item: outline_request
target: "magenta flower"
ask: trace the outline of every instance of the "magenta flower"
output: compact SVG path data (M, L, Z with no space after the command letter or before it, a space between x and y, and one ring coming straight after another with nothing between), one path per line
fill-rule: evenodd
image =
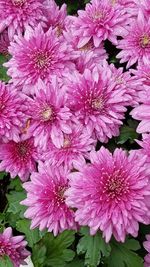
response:
M5 85L4 83L0 82L0 112L1 110L0 117L0 136L3 140L4 141L13 140L17 142L19 140L19 136L24 123L25 122L27 118L26 111L27 107L22 105L25 101L25 98L21 93L14 89L14 91L10 85Z
M24 238L24 236L13 236L12 233L12 229L13 228L9 227L5 229L3 233L0 233L0 258L4 256L5 255L9 256L11 261L12 261L14 267L20 267L21 264L25 264L25 261L24 261L30 254L25 248L25 247L27 244L27 242L23 240Z
M144 267L149 267L150 265L150 235L147 235L146 237L147 241L144 242L143 245L146 250L148 253L145 257L144 260L145 260L144 265Z
M65 4L62 5L60 9L59 8L55 2L54 0L47 0L44 2L44 6L45 12L44 14L47 19L47 23L46 23L48 28L51 27L55 28L57 36L60 36L62 33L64 29L65 31L66 26L67 10L67 5Z
M112 71L108 64L104 62L103 66L100 66L92 71L86 69L83 75L76 73L70 77L70 84L68 81L68 105L70 109L79 120L87 129L88 133L95 134L97 139L98 139L102 142L107 142L110 137L119 135L119 127L122 123L122 119L124 118L124 114L126 110L125 106L129 105L132 99L132 98L129 94L127 87L124 85L118 85L118 81L113 77L115 77L114 72L119 73L114 67L114 71Z
M150 81L150 67L148 63L148 65L146 64L140 64L139 66L138 64L136 71L135 69L131 70L132 72L135 76L137 80L140 80L140 78L142 82L142 86L141 90L144 91L143 88L147 88L149 91ZM148 85L148 89L147 87Z
M25 37L16 36L16 42L12 42L9 48L9 52L13 57L6 63L4 65L9 68L7 73L12 77L12 81L16 85L29 86L29 95L32 85L35 85L39 78L45 81L50 81L53 74L60 76L65 72L66 68L71 68L75 65L70 62L70 51L69 47L66 42L61 39L56 37L55 31L50 28L45 34L42 29L40 25L34 31L28 28L25 33Z
M147 168L146 166L147 171L149 170L150 156L150 134L143 134L142 137L142 141L138 140L136 140L137 142L141 147L141 149L137 150L137 152L140 156L140 154L143 156L147 156L146 162L148 163Z
M131 114L134 119L139 120L141 121L138 126L136 130L139 133L149 133L150 131L150 91L148 90L143 90L143 91L140 95L141 97L140 102L143 103L137 106L132 110L130 114Z
M14 36L14 34L18 34L23 33L27 26L29 25L34 28L34 27L38 25L39 21L43 26L46 19L43 13L43 6L42 4L43 0L35 0L37 1L31 0L0 0L0 31L1 33L4 29L8 28L8 35L10 40L13 40Z
M39 168L39 173L32 173L31 177L31 181L23 184L23 186L27 192L27 198L20 203L29 207L23 216L32 220L31 229L37 227L41 230L47 228L49 232L53 232L55 236L59 233L67 229L75 229L76 225L74 221L74 212L66 205L65 200L64 194L68 186L68 182L66 177L67 173L63 168L59 168L49 167L41 164Z
M137 19L133 21L132 25L128 26L126 29L126 34L123 34L123 39L119 41L119 43L117 47L118 48L122 50L116 57L121 59L120 61L121 63L128 62L127 64L127 68L128 68L132 65L137 62L140 63L149 64L150 58L150 20L146 19L141 11L140 10Z
M120 149L116 149L113 155L106 149L103 147L97 152L91 152L91 164L87 164L78 172L73 172L67 176L70 180L70 187L65 194L67 198L66 201L69 206L78 209L75 213L75 220L81 225L88 225L90 228L90 232L93 236L100 229L108 243L112 235L119 241L124 242L127 234L132 234L135 238L138 234L139 222L147 225L150 221L150 214L145 197L150 194L149 177L146 173L144 166L145 158L139 160L133 152L128 158L126 152Z
M31 123L27 133L31 136L35 136L35 145L45 149L47 148L47 144L50 139L51 138L56 147L60 148L64 142L64 138L63 133L70 134L72 130L68 123L72 114L70 113L69 109L65 105L66 99L65 95L65 91L61 88L60 88L55 76L53 77L52 84L46 85L40 80L38 82L36 86L37 90L35 97L31 99L28 112L29 116L31 119Z
M101 43L98 48L95 48L92 39L86 44L82 47L80 48L78 48L79 37L75 36L74 35L69 28L67 32L64 32L64 36L67 42L71 45L73 50L72 55L73 53L75 58L74 62L76 66L76 69L81 73L83 73L86 68L92 70L95 66L97 63L98 65L103 62L102 61L107 59L108 57L105 49L104 48L103 44Z
M88 43L92 37L93 41L95 47L99 47L100 43L104 40L109 39L112 43L117 44L117 35L121 35L119 33L124 31L124 26L128 17L126 13L123 8L121 8L115 9L111 3L110 4L110 0L101 1L97 0L92 0L92 2L87 4L85 10L79 10L78 13L79 17L76 18L74 25L76 32L75 30L75 35L79 36L80 38L78 45L79 48L82 47Z
M31 173L36 170L36 160L38 160L38 154L35 147L34 146L34 142L33 138L25 140L20 140L20 142L17 142L11 141L5 144L5 143L0 144L0 161L1 159L0 166L0 171L5 171L10 173L11 177L11 178L15 178L18 175L22 181L26 181L29 177L30 173Z
M150 14L150 5L149 0L144 0L140 1L138 0L134 0L137 6L141 11L142 9L142 11L147 18L149 18Z
M92 139L90 135L85 131L83 126L77 125L73 125L71 126L72 132L71 134L64 134L64 141L63 145L59 148L57 148L54 144L50 143L47 150L43 155L43 159L50 164L56 166L60 166L58 165L64 164L65 167L72 168L75 163L79 161L81 162L81 161L85 162L85 158L89 159L89 152L93 149L96 142L94 139Z

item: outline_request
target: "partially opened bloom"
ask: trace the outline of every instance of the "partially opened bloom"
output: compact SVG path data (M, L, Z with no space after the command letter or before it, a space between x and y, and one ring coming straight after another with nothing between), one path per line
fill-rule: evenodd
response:
M146 19L141 11L139 11L138 18L133 21L131 25L126 28L126 33L122 35L123 39L119 41L117 48L122 50L117 56L117 58L121 59L120 62L122 63L127 62L127 68L134 64L135 63L140 63L149 64L150 58L150 19Z
M34 30L28 28L25 33L25 37L17 36L15 37L16 42L12 42L9 48L9 52L13 57L6 63L4 65L9 68L8 73L12 78L12 80L16 85L29 86L35 85L39 78L45 81L51 80L51 76L55 74L55 75L60 76L64 73L66 68L70 68L74 65L70 61L69 47L66 42L56 36L55 31L50 28L45 34L40 25ZM31 94L30 88L28 94Z
M65 94L65 90L59 87L56 77L53 77L51 84L45 85L40 79L36 85L37 91L33 99L31 97L30 106L29 104L28 114L30 118L30 124L27 133L30 136L34 136L35 140L35 145L45 149L47 148L47 144L51 137L53 143L58 147L62 146L64 142L64 137L63 133L68 134L72 132L71 128L68 123L72 114L70 112L69 108L65 106L66 100Z
M84 161L85 158L89 159L89 152L93 149L96 142L85 130L83 126L84 125L79 125L73 124L72 126L71 124L72 133L70 134L64 134L64 140L63 144L60 148L56 147L53 143L50 142L48 146L47 150L43 155L43 159L49 164L56 166L63 164L69 168L73 168L74 162L81 161L85 162Z
M70 188L64 193L67 197L66 201L69 206L78 209L75 213L75 219L79 224L84 226L86 225L90 227L90 232L93 236L100 229L108 243L112 235L114 236L117 241L124 242L127 234L131 234L135 237L138 235L139 223L149 224L150 220L150 214L145 197L150 195L150 184L149 182L150 176L146 174L146 171L144 167L145 161L144 157L139 160L135 154L133 153L128 157L126 153L121 149L116 149L113 155L106 149L103 147L97 152L91 152L91 164L86 165L78 172L73 172L68 175Z
M145 260L144 265L144 267L149 267L150 265L150 235L147 235L146 238L147 239L143 244L144 247L148 253L145 257L144 260Z
M0 258L6 255L10 257L10 261L11 260L14 267L20 267L21 264L26 264L26 262L24 261L30 254L25 248L25 247L27 244L28 243L24 240L24 236L13 236L11 227L9 227L5 229L3 233L0 233Z
M31 0L0 0L0 32L4 30L6 28L8 28L8 35L11 41L14 37L14 34L18 34L23 33L28 25L29 25L34 28L34 27L38 25L39 22L44 25L44 21L46 20L43 13L43 8L42 4L43 0L35 0L37 1Z
M118 73L119 72L115 69L112 71L108 64L104 62L103 66L99 66L99 69L95 68L91 71L86 69L83 75L77 73L67 78L70 78L70 82L68 82L67 90L68 96L67 104L72 112L75 116L87 129L88 133L95 134L96 138L103 142L107 142L110 137L119 135L119 127L122 123L122 119L124 118L124 114L126 110L126 105L127 107L132 99L129 93L127 87L123 85L118 85L118 81L115 78L114 72Z
M102 1L96 0L92 0L91 3L86 4L85 10L79 10L78 13L79 16L76 19L73 27L75 28L75 35L79 36L80 38L78 45L79 48L83 46L88 43L91 38L93 39L94 47L98 47L102 41L108 39L115 44L117 44L117 35L121 35L119 33L124 31L124 26L128 17L123 8L121 8L115 9L109 0Z
M5 171L10 173L11 178L15 178L18 175L22 181L26 181L29 177L30 173L31 173L36 170L36 162L38 159L38 154L36 149L34 145L34 141L33 138L32 138L25 140L21 140L18 142L11 141L7 143L1 143L0 146L0 161L1 159L0 166L0 171Z
M19 136L24 123L26 121L27 117L26 112L27 108L26 105L22 105L26 102L26 98L21 93L14 89L12 89L10 85L5 85L4 83L0 82L0 136L4 141L13 140L17 142L19 140Z
M64 194L68 186L67 173L66 169L60 168L51 167L40 164L38 173L34 172L31 176L31 181L23 184L23 186L27 192L27 198L20 203L29 207L28 208L24 215L27 218L32 219L31 228L32 229L38 226L41 231L47 228L49 232L53 232L55 236L59 233L67 229L75 229L76 227L74 219L74 213L68 206L65 201Z

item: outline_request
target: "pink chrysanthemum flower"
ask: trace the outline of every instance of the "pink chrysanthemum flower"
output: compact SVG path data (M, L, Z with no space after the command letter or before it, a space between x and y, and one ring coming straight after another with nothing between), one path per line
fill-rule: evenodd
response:
M100 229L108 243L112 235L119 241L124 242L127 234L132 234L135 238L138 234L139 222L147 225L150 221L150 214L145 197L150 194L149 175L147 175L144 167L145 159L144 157L139 160L133 152L128 158L126 152L121 149L116 149L113 155L106 149L103 147L97 152L91 152L91 164L86 165L80 169L80 172L72 172L68 177L70 180L70 187L65 194L67 197L66 201L69 206L78 209L75 213L75 220L81 225L88 225L90 228L90 232L93 236Z
M131 112L132 117L137 120L139 120L141 121L138 126L136 130L139 133L149 133L150 131L150 90L144 90L140 95L141 97L140 102L143 103L139 105L134 108Z
M27 244L27 242L23 240L24 238L24 236L13 236L12 233L12 229L13 228L9 227L5 229L3 233L0 233L0 258L4 256L5 255L9 256L11 261L12 261L14 267L20 267L21 264L26 264L24 260L31 254L25 249L25 247Z
M56 29L56 32L57 36L60 36L65 28L66 27L65 24L67 23L65 23L67 16L67 5L65 4L62 5L60 9L59 8L55 2L54 0L46 0L44 3L45 14L44 12L46 19L47 17L47 28L52 27Z
M124 31L124 26L128 17L123 8L121 8L115 9L109 0L102 1L96 0L92 0L91 3L87 3L85 10L79 10L78 13L79 17L76 18L74 25L76 32L75 30L75 35L78 35L80 38L78 45L79 48L82 47L88 43L91 38L93 38L93 42L95 47L99 47L100 43L104 40L108 39L115 44L117 44L117 35L121 35L119 33Z
M10 85L5 85L4 83L0 82L0 112L1 110L0 117L0 136L3 140L4 141L13 140L17 142L19 139L20 132L26 119L27 119L26 112L27 107L22 104L27 101L26 100L24 96L19 92L18 92L14 89L13 91Z
M50 28L45 34L43 31L40 25L33 31L31 28L26 30L24 37L15 36L16 42L12 42L9 48L9 52L13 57L6 63L4 65L9 68L8 71L8 75L12 77L12 81L16 85L20 85L24 86L33 85L37 82L39 78L46 81L50 80L53 74L60 76L65 72L66 68L71 70L74 65L70 60L70 52L69 45L64 41L56 36L55 31ZM30 87L29 92L30 93Z
M142 10L142 11L147 18L149 18L150 14L150 4L149 0L134 0L138 9Z
M138 140L136 140L139 145L141 146L141 150L140 148L138 151L139 154L147 156L147 160L146 161L148 164L147 168L149 171L150 156L150 134L143 134L142 137L142 141Z
M63 146L64 140L63 133L68 134L72 132L71 128L68 123L72 114L70 113L69 108L65 106L66 99L65 94L65 90L59 87L56 77L53 77L52 84L46 85L40 80L38 82L36 86L37 90L36 94L33 99L31 99L28 112L29 116L31 120L30 126L28 130L28 134L35 137L35 145L45 149L47 148L47 144L51 137L53 143L59 148Z
M112 72L112 78L111 78L116 84L116 88L121 89L126 89L128 93L131 97L132 98L129 104L129 105L133 106L137 104L139 102L140 98L140 96L139 95L142 89L142 81L141 77L136 77L131 75L130 71L124 71L122 67L121 67L117 69L115 67L112 63L110 66L110 68Z
M27 199L26 199L20 203L29 207L23 216L32 220L31 229L37 227L41 230L47 228L49 232L53 232L55 236L59 233L67 229L75 229L76 227L74 219L74 212L66 205L65 200L64 194L68 186L67 175L67 171L60 167L60 168L49 167L42 164L39 167L39 173L32 173L31 177L31 181L23 184L23 186L27 192Z
M76 36L70 31L71 25L67 32L64 32L64 36L67 41L72 47L75 58L74 62L76 66L76 69L81 73L83 73L86 68L92 70L95 66L97 64L99 65L102 61L107 59L108 57L105 49L104 48L103 44L101 43L98 48L95 48L94 44L92 39L86 44L82 47L78 48L79 37Z
M10 44L10 42L8 36L8 31L7 30L3 31L0 35L0 54L7 55L8 53L8 47Z
M109 1L113 6L116 10L117 9L121 7L125 9L128 14L130 13L131 15L131 17L136 16L138 12L138 8L136 2L135 4L135 0L109 0Z
M18 34L23 33L27 26L29 25L34 28L34 27L38 25L39 21L43 26L46 19L43 13L43 6L42 4L43 0L35 0L37 1L31 0L0 0L0 32L1 32L6 28L8 28L8 35L10 40L14 39L14 34Z
M70 84L68 81L68 105L71 110L80 121L86 128L89 133L94 133L98 139L102 142L107 142L109 137L116 136L119 134L119 127L122 123L122 119L124 118L124 114L126 110L125 106L128 106L132 99L132 97L130 96L126 87L118 85L118 83L114 78L114 74L111 70L107 63L104 62L103 66L100 66L99 69L96 68L91 71L86 69L83 75L76 73L70 77Z
M150 82L150 67L148 63L148 65L146 64L141 64L139 65L138 65L136 70L134 69L130 71L135 75L135 77L138 79L136 80L140 79L138 80L142 79L142 86L141 90L143 90L143 87L148 89L149 90ZM148 88L147 87L148 85Z
M144 242L143 245L146 250L148 253L145 257L144 260L145 260L144 265L144 267L149 267L150 265L150 235L147 235L146 237L147 241Z
M85 158L89 159L89 153L94 147L96 143L97 142L93 139L91 137L84 129L84 127L79 125L73 125L71 126L72 130L72 134L64 134L64 141L63 145L59 148L58 148L54 145L51 143L49 144L48 149L43 155L43 159L49 164L56 166L63 164L69 168L71 168L74 166L75 162L81 161L85 162Z
M0 171L5 171L10 173L11 177L11 178L15 178L18 175L22 181L26 181L29 177L30 173L31 173L36 170L36 160L38 160L38 154L36 149L34 145L34 141L33 138L29 138L31 139L24 140L20 140L20 142L17 142L11 141L5 144L5 143L0 144L0 161L1 159L0 166Z
M130 26L126 28L126 34L123 34L123 39L119 41L117 48L122 50L116 57L121 59L120 61L121 63L128 62L127 64L127 68L128 68L132 65L137 62L140 63L149 64L150 58L150 19L148 20L146 19L141 11L140 10L138 16Z

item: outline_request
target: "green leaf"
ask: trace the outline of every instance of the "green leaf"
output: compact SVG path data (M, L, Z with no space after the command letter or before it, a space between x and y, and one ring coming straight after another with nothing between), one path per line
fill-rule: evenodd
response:
M5 172L0 172L0 180L2 180L6 174Z
M127 242L123 244L122 243L118 243L115 241L112 242L111 247L111 253L109 258L108 259L108 267L143 267L143 259L140 257L134 252L131 250L135 250L139 249L139 243L134 240L130 239L132 240L127 240ZM130 247L133 245L133 248Z
M117 144L123 144L127 141L128 141L129 139L132 144L135 138L136 140L138 137L138 133L136 133L135 129L129 126L125 125L123 125L120 130L120 134L118 138L117 139Z
M82 228L81 232L83 236L80 240L77 247L77 252L80 256L80 254L85 254L85 265L89 267L95 267L99 265L100 261L102 256L108 257L110 253L111 249L109 245L105 243L101 236L101 235L99 232L94 236L89 235L89 231L88 228Z
M16 229L20 232L24 233L29 246L32 247L33 247L33 245L37 243L41 238L43 233L38 230L39 229L30 230L30 221L26 219L23 219L16 222Z
M76 258L74 259L73 260L73 261L69 263L66 264L65 267L84 267L84 261L77 258Z
M9 194L7 194L7 198L8 200L9 206L7 210L7 212L9 212L15 214L20 213L18 214L23 215L26 209L26 207L20 204L20 200L21 202L24 198L25 200L26 195L24 191L20 192L12 191L11 190Z
M13 265L9 257L7 256L2 257L4 258L0 258L0 267L13 267Z
M8 57L1 54L0 55L0 80L1 80L5 82L9 81L10 79L10 78L7 74L7 70L3 65L4 62L8 61Z
M6 211L5 219L6 223L7 221L11 227L15 228L16 227L16 223L20 218L20 214L19 213L15 214L7 212Z
M36 245L33 247L32 254L32 261L34 262L34 266L37 267L39 267L43 266L44 262L46 259L46 247L44 245L40 247L38 246L40 245Z
M74 251L68 248L73 244L75 237L75 231L69 231L67 230L60 234L56 237L54 237L52 233L47 233L41 240L37 245L39 247L39 251L43 246L46 247L46 259L43 265L45 267L49 266L52 267L65 267L66 263L72 261L75 255ZM33 262L35 265L35 267L37 267L42 266L38 263L36 266L36 259L35 261L36 255L36 251L33 250L33 254L32 256Z
M124 246L130 250L136 251L140 249L141 248L140 244L137 240L133 239L128 239L125 243L124 245L126 245Z
M19 177L14 178L16 179L11 179L11 181L8 187L8 189L14 190L18 192L19 191L25 191L23 189L21 179L20 181Z

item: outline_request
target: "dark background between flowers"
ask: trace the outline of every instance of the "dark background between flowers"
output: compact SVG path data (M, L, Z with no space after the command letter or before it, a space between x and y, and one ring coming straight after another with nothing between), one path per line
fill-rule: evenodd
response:
M143 259L145 255L145 251L142 245L146 234L150 233L150 226L145 226L141 225L138 237L134 239L129 236L124 244L118 243L112 239L110 244L105 244L100 232L94 236L90 236L89 233L88 228L82 227L78 233L74 231L66 231L59 235L55 238L51 233L41 232L37 229L30 231L30 221L24 218L23 214L26 208L18 203L25 198L25 194L18 177L12 181L8 173L0 173L0 232L2 232L5 227L10 226L13 228L14 234L24 234L28 243L28 248L32 254L32 260L35 267L85 267L83 266L92 267L100 266L107 267L143 267ZM138 145L134 140L142 137L136 133L136 129L138 122L132 119L129 114L130 112L130 107L126 113L126 117L123 125L120 130L120 134L118 138L113 138L105 145L111 152L117 147L121 147L128 151L132 149L139 149ZM66 0L68 1L57 0L56 3L60 6L65 2L67 5L68 14L76 14L78 9L83 9L88 1L84 1L80 0L76 1ZM120 65L118 60L115 58L118 51L110 42L106 41L104 45L109 56L109 63L114 63L116 67L123 66L125 70L125 64ZM6 73L6 69L2 65L8 58L0 54L0 80L7 82L9 78ZM4 262L0 262L0 267L12 267L10 261ZM98 142L96 149L100 148L101 144Z

